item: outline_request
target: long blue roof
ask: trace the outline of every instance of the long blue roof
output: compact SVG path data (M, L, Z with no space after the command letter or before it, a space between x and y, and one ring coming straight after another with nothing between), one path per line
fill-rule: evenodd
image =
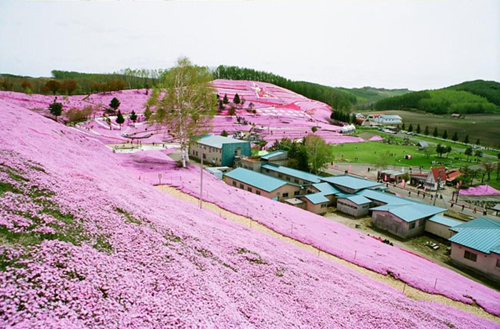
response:
M500 254L500 221L495 220L483 217L481 217L469 222L451 228L452 231L459 232L449 239L449 241L474 249L484 253L489 254L492 252Z
M412 222L416 220L428 217L446 211L446 209L429 205L417 203L412 203L408 204L404 204L400 205L389 204L369 209L375 211L387 211L392 214L398 217L407 222Z
M348 200L349 200L354 203L358 205L366 204L371 202L372 201L362 196L356 195L354 196L348 196L344 198Z
M275 165L271 164L264 164L260 167L262 168L270 170L290 176L296 178L315 183L320 183L321 181L319 176L313 174L298 170L282 166Z
M387 204L397 205L400 204L407 204L416 203L415 201L401 197L396 196L388 193L372 190L364 190L357 193L357 194L368 198L374 200L386 203Z
M330 184L328 183L319 183L315 184L312 184L313 187L317 189L324 195L336 195L342 193L339 190Z
M272 157L279 155L286 154L287 152L288 151L278 150L273 152L272 152L265 155L261 156L261 159L266 160L268 160Z
M316 204L325 203L331 201L327 198L321 193L315 193L313 194L308 194L303 196L308 199L311 203Z
M429 221L435 222L446 226L451 227L449 228L465 223L462 221L458 220L447 217L440 215L435 215L430 218L429 217Z
M377 182L349 175L339 175L337 176L325 177L321 177L321 180L337 185L356 190L364 189L383 185Z
M252 186L259 189L269 192L271 192L285 185L290 183L270 176L266 175L250 170L242 168L237 168L224 175L226 176Z
M222 148L223 143L224 144L238 144L249 143L248 141L240 140L222 136L214 135L208 135L201 137L197 142L197 143L208 146L218 148Z

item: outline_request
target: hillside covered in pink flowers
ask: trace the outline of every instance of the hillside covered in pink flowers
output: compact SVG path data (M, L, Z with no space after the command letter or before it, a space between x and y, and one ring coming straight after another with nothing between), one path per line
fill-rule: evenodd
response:
M156 175L154 165L165 166L164 179L174 185L182 179L181 189L194 189L195 169L176 169L162 152L153 153L145 166L137 166L141 158L113 153L92 136L48 119L17 104L0 98L0 282L0 327L80 328L93 327L123 328L172 327L241 327L454 328L495 328L498 324L441 304L410 299L401 292L350 269L321 258L287 243L229 221L215 214L155 189L148 174ZM280 229L286 216L308 229L299 239L318 244L332 253L343 254L344 234L355 235L338 227L325 226L325 237L319 239L319 222L315 216L309 229L306 222L293 217L305 214L279 206L258 220ZM390 259L393 273L408 275L411 271L398 269L397 259L411 260L412 255L400 259L382 248L371 253L358 254L365 263L371 262L383 272L382 261L370 258L378 257ZM233 190L209 179L209 183L219 195L211 199L232 211L248 194L223 194ZM498 314L498 293L478 285L469 293L491 313ZM259 215L255 210L269 203L257 204L250 197L247 204L256 220ZM224 205L220 199L225 195L238 201ZM408 268L420 266L419 261L413 261Z

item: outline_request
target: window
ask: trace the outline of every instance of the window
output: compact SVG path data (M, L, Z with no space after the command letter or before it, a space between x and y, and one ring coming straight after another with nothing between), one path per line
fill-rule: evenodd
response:
M204 152L203 157L203 159L206 159L206 154Z
M289 195L289 193L283 193L283 198L290 196Z
M425 222L424 218L423 220L422 218L419 222L419 226L424 226Z
M237 185L236 181L233 181L232 184L233 186L237 186Z
M244 185L242 184L241 184L238 186L242 189L244 189Z
M415 222L413 222L409 224L409 228L410 230L415 228L416 224L415 226Z
M327 208L327 204L321 204L321 208Z
M477 261L477 254L471 252L467 250L465 250L464 254L464 258L472 261L475 262Z
M256 194L259 195L261 195L261 192L258 190L256 190Z
M252 192L252 188L251 187L247 187L247 190L250 192Z
M294 182L298 184L299 184L299 180L298 179L294 179Z
M269 173L269 169L265 169L266 173Z
M277 175L279 176L277 177L282 178L282 175L280 174Z
M296 196L300 194L300 191L295 191L294 194L294 196Z
M499 267L500 269L500 259L497 259L496 266L497 267Z

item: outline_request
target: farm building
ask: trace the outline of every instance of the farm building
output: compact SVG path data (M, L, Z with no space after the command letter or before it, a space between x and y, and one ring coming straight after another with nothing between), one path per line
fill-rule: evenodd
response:
M400 171L392 170L382 170L377 173L377 180L392 183L399 184L402 180L405 173Z
M321 181L319 176L313 174L290 168L270 163L268 164L261 164L261 172L264 174L273 176L277 178L281 179L297 184L305 185L309 184L320 183Z
M313 194L307 194L300 197L300 199L304 201L306 205L305 209L311 212L322 215L326 213L327 212L327 208L331 201L326 197L320 193L315 193Z
M255 171L260 172L261 166L261 164L260 157L256 156L242 156L235 158L234 164L235 168L243 168Z
M451 243L451 259L453 263L475 270L489 277L494 280L500 281L500 221L495 220L483 217L471 221L451 228L456 234L449 239Z
M321 181L323 181L332 184L336 188L340 190L345 193L349 193L352 194L360 191L366 189L371 189L378 188L382 187L382 184L371 180L365 179L350 175L346 174L344 175L340 175L328 177L320 177Z
M425 231L445 239L449 239L454 233L450 230L451 228L464 223L463 221L457 220L447 217L440 215L434 215L426 221L425 226Z
M191 156L200 159L203 153L203 160L214 165L223 166L233 166L235 157L244 155L249 157L251 154L251 148L249 142L221 136L213 135L207 135L195 141L191 144L189 152Z
M280 165L286 166L288 162L288 152L286 151L279 150L260 156L242 156L235 158L235 167L240 167L260 172L262 164L271 164Z
M440 189L444 188L447 180L447 176L445 167L430 168L432 169L427 173L419 173L411 174L411 185L422 186L428 190L435 191L439 185Z
M337 210L350 215L354 217L359 217L366 216L369 211L371 200L359 195L354 195L352 196L339 196L337 202Z
M373 119L373 122L378 125L395 125L402 124L402 118L398 115L381 115Z
M272 152L265 155L261 156L261 159L262 163L270 163L275 164L281 166L287 166L288 162L288 151L278 150L273 152Z
M419 203L412 202L412 203L396 205L392 204L371 208L372 214L372 222L375 227L382 229L402 238L409 238L422 233L425 229L425 220L437 214L443 213L446 209Z
M298 184L294 184L247 169L241 168L237 168L224 175L224 179L227 184L246 190L252 193L279 200L287 199L300 194L301 188Z

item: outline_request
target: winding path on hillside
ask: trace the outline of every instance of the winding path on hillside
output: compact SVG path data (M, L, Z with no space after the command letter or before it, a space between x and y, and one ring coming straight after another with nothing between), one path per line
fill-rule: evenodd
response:
M216 214L222 219L236 222L250 229L257 230L270 236L283 240L288 243L298 247L311 253L350 268L375 280L390 286L391 287L402 292L407 297L415 300L435 302L439 304L451 307L500 324L500 318L487 312L482 308L475 304L471 305L460 302L441 295L431 294L412 287L401 281L389 275L384 275L354 264L323 251L311 245L306 244L274 231L249 217L241 216L224 209L213 203L203 201L202 206L206 209ZM192 196L168 185L156 185L157 188L175 197L192 203L199 204L199 200ZM295 229L292 226L291 230Z

